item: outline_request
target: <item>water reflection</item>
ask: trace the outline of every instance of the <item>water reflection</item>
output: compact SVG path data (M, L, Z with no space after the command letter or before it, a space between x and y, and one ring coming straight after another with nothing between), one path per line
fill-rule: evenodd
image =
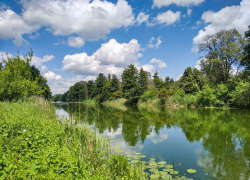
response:
M69 104L65 105L55 104L57 111L63 110L71 116L77 117L80 120L86 122L90 125L94 124L98 131L104 135L116 140L126 152L130 154L139 151L145 154L149 157L153 157L159 160L171 161L171 156L174 156L175 161L184 165L178 170L184 173L187 168L196 168L199 173L187 176L196 179L216 179L249 180L250 176L250 110L244 110L193 109L182 108L180 109L170 109L155 107L100 106L80 104Z

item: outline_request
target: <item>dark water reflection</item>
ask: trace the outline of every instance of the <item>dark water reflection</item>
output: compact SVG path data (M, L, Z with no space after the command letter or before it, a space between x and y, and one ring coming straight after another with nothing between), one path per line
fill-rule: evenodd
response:
M186 108L174 109L168 109L161 107L140 107L110 106L101 106L81 104L55 104L58 114L77 117L82 121L95 126L99 132L120 144L125 153L130 154L136 152L140 152L150 158L152 157L159 161L165 160L169 164L173 164L172 158L175 164L182 163L178 168L179 174L186 174L187 177L195 179L245 180L250 180L250 110L229 110L207 109L190 109ZM198 170L196 174L187 174L186 170L190 168Z

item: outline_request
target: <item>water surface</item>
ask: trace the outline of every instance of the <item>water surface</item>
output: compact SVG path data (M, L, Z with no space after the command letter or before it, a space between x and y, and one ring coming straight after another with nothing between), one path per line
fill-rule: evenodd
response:
M250 111L234 109L230 110L212 109L194 109L182 108L176 109L160 107L147 107L105 106L99 106L91 104L55 104L57 114L64 117L71 116L75 116L79 117L81 121L95 127L103 135L110 138L116 144L121 145L120 148L123 149L125 154L134 154L136 151L146 156L146 162L150 158L154 158L158 161L165 161L170 164L181 164L178 168L179 174L184 175L195 180L208 180L212 179L227 180L250 180ZM198 171L194 174L189 174L185 171L190 168Z

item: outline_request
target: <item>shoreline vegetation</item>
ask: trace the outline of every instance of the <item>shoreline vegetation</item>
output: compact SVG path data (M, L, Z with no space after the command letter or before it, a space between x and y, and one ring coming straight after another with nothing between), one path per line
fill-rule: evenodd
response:
M51 102L47 101L42 98L30 98L29 100L12 103L8 102L0 102L0 142L1 146L0 153L0 175L1 179L48 179L82 179L118 179L125 180L162 179L188 179L184 176L179 174L178 169L180 165L168 164L164 161L156 162L154 158L148 158L148 162L144 161L146 156L136 153L132 155L123 153L123 150L119 148L120 145L113 146L108 138L104 137L81 121L75 114L69 118L59 118L55 113L54 107ZM187 172L191 174L196 173L195 169L188 169Z
M83 81L78 82L71 86L68 91L63 94L57 94L53 96L52 101L77 102L82 102L91 99L100 104L132 104L177 107L183 106L188 107L207 107L230 108L250 108L250 25L249 30L245 32L245 37L242 37L240 33L235 29L227 30L222 30L215 34L205 37L203 42L198 45L200 51L206 53L197 63L197 67L187 67L179 79L175 80L169 77L164 78L160 77L158 71L154 72L153 76L143 68L139 68L132 64L125 68L120 79L114 74L110 74L106 77L103 73L99 73L95 80Z
M116 151L110 147L110 140L90 129L84 124L77 125L77 117L69 119L59 119L55 114L54 107L47 101L40 98L36 98L29 102L20 102L14 103L0 102L1 128L0 134L1 140L0 162L1 168L0 173L0 177L4 179L16 179L20 178L39 179L45 179L48 177L58 179L109 179L140 179L139 175L130 170L128 165L128 161L126 157L120 153L113 153Z

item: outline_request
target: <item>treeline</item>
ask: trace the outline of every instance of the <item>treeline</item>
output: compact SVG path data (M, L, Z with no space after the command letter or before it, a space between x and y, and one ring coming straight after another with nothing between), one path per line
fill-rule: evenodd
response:
M51 99L52 95L49 87L47 84L47 80L41 75L39 70L34 66L30 64L33 56L33 52L31 48L31 51L24 58L18 55L17 57L8 57L7 53L7 59L3 59L0 63L0 101L17 101L21 99L23 100L32 96L38 96L43 97L47 99Z
M120 80L116 76L109 74L107 78L101 72L98 76L95 81L79 82L70 87L69 91L61 95L55 95L53 100L69 102L80 102L87 99L94 99L98 104L108 100L114 100L122 97L129 100L132 103L141 103L177 105L194 106L208 106L225 107L250 107L250 25L248 30L243 38L236 29L227 30L223 30L213 35L206 36L203 42L198 45L200 51L206 54L200 62L201 70L194 68L188 67L178 81L174 81L171 77L160 78L157 71L152 76L142 68L138 69L132 64L125 68Z

